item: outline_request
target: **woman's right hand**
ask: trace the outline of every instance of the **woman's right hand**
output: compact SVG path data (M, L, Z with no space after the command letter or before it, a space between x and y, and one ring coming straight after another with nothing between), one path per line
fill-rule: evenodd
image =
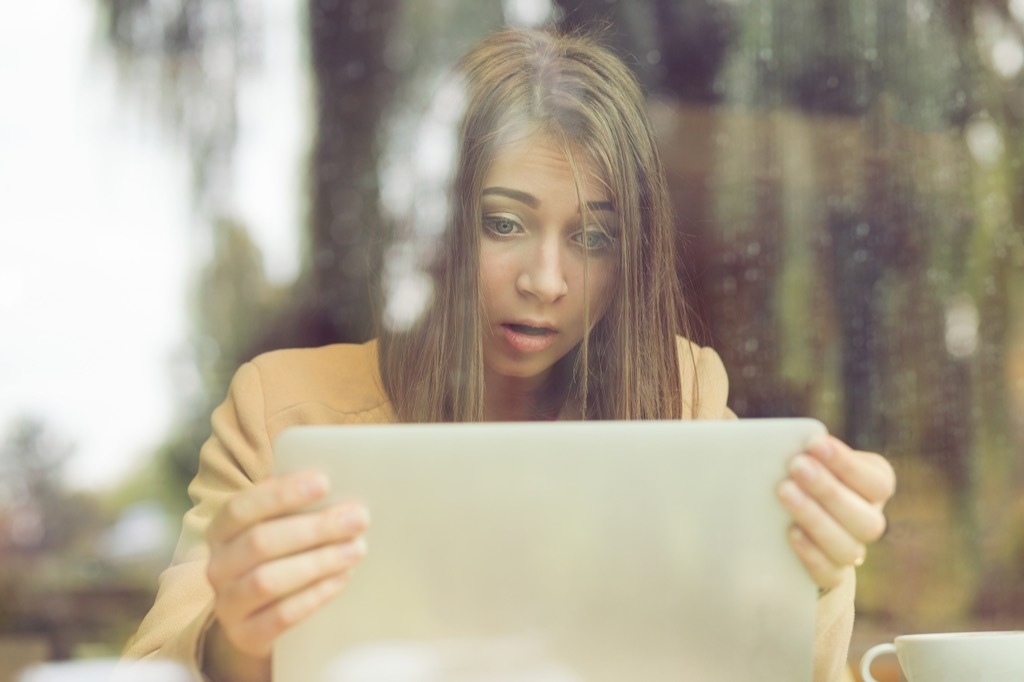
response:
M204 668L216 679L269 679L270 657L274 640L283 632L319 608L344 586L350 570L367 553L363 534L369 523L368 511L359 503L350 503L312 512L300 512L304 507L322 498L327 492L327 479L319 474L300 474L267 480L229 500L211 522L207 535L210 552L207 575L215 593L215 622L207 636Z

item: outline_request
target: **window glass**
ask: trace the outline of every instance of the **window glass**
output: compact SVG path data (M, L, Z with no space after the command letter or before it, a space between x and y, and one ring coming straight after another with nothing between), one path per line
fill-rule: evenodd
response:
M645 88L677 220L680 272L699 341L719 351L730 377L730 405L740 417L814 416L854 447L886 454L897 471L899 491L887 509L891 528L859 571L858 616L851 657L899 632L1018 628L1024 612L1024 249L1024 0L852 0L842 3L795 0L343 0L298 0L262 3L239 0L95 0L96 58L80 68L110 88L110 107L128 118L89 114L118 129L127 120L160 138L160 153L178 163L174 195L132 214L132 227L173 222L181 242L149 242L150 257L165 263L180 246L175 278L187 317L169 361L173 426L130 450L143 463L105 490L78 492L60 476L80 434L54 433L46 423L62 424L56 397L40 403L54 412L20 419L6 410L0 464L0 637L32 635L34 658L117 651L149 603L157 572L166 561L212 412L237 366L265 349L368 339L378 315L386 326L409 325L432 294L422 264L446 218L461 92L445 75L470 44L504 24L595 31L628 62ZM113 594L129 617L97 623L55 619L100 594ZM34 271L8 260L0 272L0 311L13 312ZM109 296L116 324L74 324L73 333L135 339L126 312ZM121 283L143 281L138 271L110 267L109 275ZM46 614L14 594L50 594ZM167 539L137 556L124 548L158 535ZM70 220L49 220L76 235L102 235ZM99 184L98 195L131 194L135 185L118 180L116 193ZM128 364L95 361L111 379ZM98 414L92 421L110 434L123 428ZM90 569L64 570L88 555ZM102 402L89 394L74 401L79 406Z

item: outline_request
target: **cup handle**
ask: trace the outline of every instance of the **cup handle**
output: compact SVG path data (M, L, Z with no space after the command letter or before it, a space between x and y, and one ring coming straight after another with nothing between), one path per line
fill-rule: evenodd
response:
M865 682L878 682L870 673L870 668L873 661L879 656L886 654L896 654L896 648L894 644L890 643L882 643L871 648L862 656L860 670L861 676Z

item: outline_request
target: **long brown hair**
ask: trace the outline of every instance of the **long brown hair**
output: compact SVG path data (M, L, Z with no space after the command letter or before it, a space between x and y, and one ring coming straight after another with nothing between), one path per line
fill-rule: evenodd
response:
M479 421L483 418L484 377L478 260L482 180L502 141L519 131L542 132L562 146L574 171L583 160L601 175L610 193L620 227L617 280L608 309L574 352L559 362L559 371L579 400L584 419L678 419L682 410L676 334L688 332L676 266L674 225L662 167L640 87L625 63L590 36L518 29L496 33L483 40L464 57L457 67L466 107L461 124L457 165L451 191L448 223L430 270L434 280L433 303L412 329L400 332L380 329L380 372L397 418L406 422Z

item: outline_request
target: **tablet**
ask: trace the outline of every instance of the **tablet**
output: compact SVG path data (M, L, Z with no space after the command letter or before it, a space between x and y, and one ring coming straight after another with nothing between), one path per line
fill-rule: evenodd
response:
M291 427L274 443L277 473L320 470L331 479L330 503L358 498L370 508L369 551L339 596L277 639L273 656L274 680L313 682L515 682L727 681L795 682L810 681L817 589L786 541L789 518L774 495L790 458L826 428L810 418L714 421L642 421L325 426Z

